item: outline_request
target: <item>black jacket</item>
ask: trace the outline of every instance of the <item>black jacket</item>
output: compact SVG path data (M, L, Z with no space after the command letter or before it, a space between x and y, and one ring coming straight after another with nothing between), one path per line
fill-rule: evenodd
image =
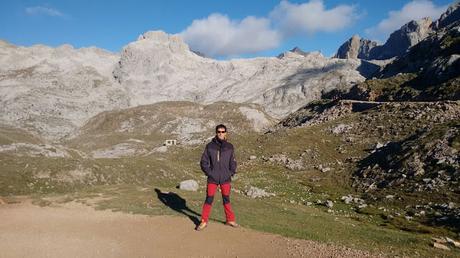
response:
M208 176L207 181L213 183L220 184L228 182L231 182L231 178L236 172L237 164L233 145L225 140L221 141L215 136L206 146L201 158L200 165L203 172Z

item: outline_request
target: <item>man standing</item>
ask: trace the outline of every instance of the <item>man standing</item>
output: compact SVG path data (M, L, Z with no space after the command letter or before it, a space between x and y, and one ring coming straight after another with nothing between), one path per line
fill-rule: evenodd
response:
M227 129L225 125L221 124L216 126L216 135L206 146L201 158L200 165L202 170L207 176L207 189L206 198L203 206L201 218L201 223L197 226L196 230L203 230L207 225L212 206L214 195L218 186L220 186L226 218L226 224L235 227L239 226L235 221L235 217L230 202L231 178L236 172L237 165L233 145L227 141Z

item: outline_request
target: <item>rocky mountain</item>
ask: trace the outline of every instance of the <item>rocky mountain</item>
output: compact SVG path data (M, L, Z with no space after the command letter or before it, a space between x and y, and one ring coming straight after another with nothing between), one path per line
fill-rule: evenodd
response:
M353 35L350 39L340 46L335 56L335 57L339 58L350 59L363 59L367 60L372 59L376 59L371 57L371 50L376 47L377 47L378 43L377 42L362 38L358 35Z
M358 83L344 94L333 90L328 97L372 101L407 101L456 100L460 99L460 18L458 14L460 7L460 3L455 3L434 23L432 23L433 32L415 45L411 47L404 53L396 57L379 71L373 74L374 78Z
M140 37L138 41L131 43L123 49L120 59L114 71L114 76L129 92L132 105L146 104L158 101L171 100L183 100L207 103L224 100L240 103L246 102L260 104L265 107L268 113L279 118L298 108L301 104L317 98L321 91L331 89L342 83L345 88L355 82L364 80L357 70L361 63L349 60L328 59L316 52L306 53L302 51L289 51L276 58L263 58L237 59L226 61L219 61L199 56L190 51L187 45L177 36L157 31L146 33Z
M457 0L454 4L450 5L446 11L440 17L435 23L434 26L435 29L440 29L445 27L460 19L460 4Z
M460 19L460 2L454 2L435 22L429 17L424 18L417 21L413 20L405 24L399 29L390 34L390 36L384 44L380 45L377 42L362 38L358 35L354 35L348 40L340 46L335 55L336 58L351 59L378 60L383 60L403 56L412 47L416 45L423 40L433 34L443 33L448 26Z
M370 55L371 59L387 59L395 57L400 56L405 53L408 49L417 44L428 36L433 31L431 27L433 23L431 18L426 18L416 21L412 21L404 25L398 30L392 33L389 37L387 41L382 46L378 46L372 49Z
M375 78L360 82L345 92L334 90L323 95L323 99L311 102L283 119L270 130L270 134L280 134L306 128L322 128L330 124L329 132L340 137L340 142L335 149L339 154L347 154L347 161L352 165L349 172L352 179L351 186L361 193L368 202L380 205L390 202L394 205L403 207L402 213L398 213L389 218L403 214L405 219L419 222L425 225L445 226L457 231L460 219L457 202L459 193L460 149L459 141L460 101L460 20L458 14L460 3L455 3L431 27L434 31L388 63L382 70L374 74ZM361 154L351 151L347 146L364 150Z
M298 47L295 47L288 52L287 53L292 52L290 53L295 53L301 55L306 56L310 53L304 51ZM285 57L286 53L285 53L282 53L277 56L278 58L282 58Z
M103 111L133 107L163 101L180 100L208 104L218 101L230 101L240 103L258 103L274 118L280 119L311 101L318 99L325 93L338 89L347 90L381 69L384 63L362 61L358 59L383 59L399 55L427 36L434 27L438 31L445 27L457 14L456 9L452 7L434 24L428 19L408 23L392 34L384 45L379 46L374 42L354 36L339 49L337 56L345 59L327 58L316 52L305 52L296 48L271 58L236 59L225 61L213 60L191 51L179 36L157 31L146 32L135 41L129 44L118 54L95 48L75 49L69 45L52 48L40 45L29 47L15 46L4 41L0 42L0 105L4 111L0 116L1 123L25 129L49 139L57 140L72 136L91 117ZM389 65L386 71L391 70Z
M378 45L377 42L361 38L357 35L355 35L339 47L335 57L340 58L348 58L372 60L374 59L381 60L393 58L404 54L408 49L421 41L434 31L432 28L434 24L430 18L424 18L417 21L411 21L392 33L390 35L386 42L382 45Z
M458 59L460 52L459 40L460 34L460 18L451 23L440 28L433 34L427 37L418 44L410 48L408 52L400 56L393 62L387 65L376 77L387 78L397 75L399 73L418 73L424 77L423 79L430 83L440 83L458 75Z
M160 31L151 31L140 36L138 40L127 45L120 54L111 53L97 48L87 48L75 49L68 44L55 48L39 45L28 47L20 47L1 41L0 48L0 105L3 111L0 117L2 123L26 129L47 138L56 140L75 135L77 129L91 117L103 111L132 107L164 101L180 100L208 104L218 101L229 101L239 103L254 103L262 105L272 117L281 118L308 102L320 98L322 92L338 87L347 88L365 79L360 73L361 61L327 58L316 52L288 51L279 57L265 58L237 59L222 61L202 57L189 49L179 36L166 34Z
M0 45L0 107L2 111L0 115L1 123L25 129L48 138L60 138L70 134L84 123L86 119L102 111L129 106L125 90L112 79L111 73L115 64L119 58L118 55L96 48L87 48L75 49L69 45L65 45L55 48L39 45L28 47L18 47L2 41Z

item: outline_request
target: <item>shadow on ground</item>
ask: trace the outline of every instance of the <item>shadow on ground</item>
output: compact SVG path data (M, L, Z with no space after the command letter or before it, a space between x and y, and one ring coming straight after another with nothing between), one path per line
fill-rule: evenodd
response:
M173 192L163 192L159 189L155 187L155 191L157 194L158 199L167 206L173 210L186 216L196 225L200 224L200 219L199 219L201 215L187 207L186 200L181 197L177 194Z

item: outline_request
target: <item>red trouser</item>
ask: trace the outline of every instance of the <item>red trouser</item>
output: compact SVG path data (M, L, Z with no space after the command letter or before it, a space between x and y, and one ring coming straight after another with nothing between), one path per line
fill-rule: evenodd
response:
M221 193L222 193L223 204L227 222L231 221L235 221L235 216L232 210L229 197L230 197L230 195L231 185L229 181L228 183L220 184ZM212 204L215 193L218 185L213 183L207 183L207 194L206 199L203 205L202 212L202 216L201 221L203 221L208 222L209 216L211 212Z

